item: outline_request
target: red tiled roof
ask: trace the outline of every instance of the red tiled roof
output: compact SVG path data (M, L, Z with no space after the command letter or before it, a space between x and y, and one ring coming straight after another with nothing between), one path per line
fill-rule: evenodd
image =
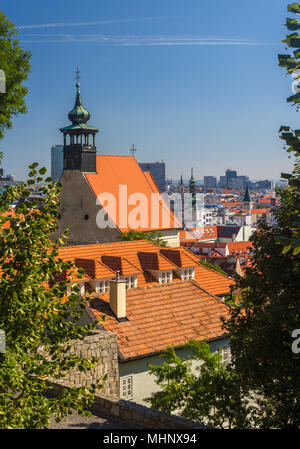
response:
M141 357L160 352L170 345L178 346L186 343L191 339L201 340L221 338L224 333L220 316L228 317L229 308L223 301L202 290L195 282L183 282L173 283L151 288L131 290L126 292L126 314L128 321L119 322L110 309L107 295L91 300L90 307L97 317L105 316L105 321L101 323L106 330L116 333L118 338L118 346L121 357L125 360Z
M160 252L163 255L178 267L183 268L193 267L195 263L195 261L190 258L182 248L177 248L175 249L161 249Z
M262 208L258 209L251 209L251 214L265 214L269 211L271 210L266 208L265 208Z
M231 242L227 243L227 247L229 251L230 254L234 254L232 253L237 252L245 253L251 251L252 247L253 247L253 243L249 241L240 241L238 242Z
M164 201L160 202L158 199L160 192L149 171L144 173L133 156L124 156L98 155L96 158L96 165L97 173L85 173L85 176L96 198L102 193L107 193L112 194L116 201L116 217L109 216L123 233L130 229L129 217L133 215L138 222L141 218L137 209L145 207L145 216L147 223L143 223L133 229L140 231L175 228L181 228L182 226L168 206ZM120 185L127 193L126 198L120 197ZM132 203L127 205L127 212L126 205L131 196ZM124 210L121 214L121 206Z
M116 274L115 271L114 271L104 264L102 261L94 259L81 258L77 258L76 261L76 265L84 269L89 277L93 279L114 278Z
M101 258L103 263L115 272L119 271L121 275L130 275L137 274L141 272L142 271L123 257L117 256L103 255Z
M122 258L135 267L137 275L138 286L143 287L147 285L158 285L158 281L151 276L143 267L139 255L141 253L160 253L159 261L165 260L163 266L174 267L172 268L164 268L176 270L177 266L163 255L162 251L165 249L147 240L138 240L136 241L129 241L69 246L59 248L59 255L63 260L78 259L95 259L100 260L112 270L115 271L112 266L107 264L107 259L103 256L116 256ZM185 256L191 259L190 267L195 266L195 281L204 289L215 295L225 294L230 292L230 287L233 283L233 280L222 274L201 265L201 259L186 248L181 247L172 249L181 251L186 262ZM175 276L172 282L177 283L180 279Z
M142 270L157 270L161 271L168 270L173 270L177 268L174 264L169 261L168 259L158 252L139 252L138 255L140 263Z
M225 201L221 201L221 204L224 206L231 207L235 207L243 205L243 202L241 201L235 201L229 202Z

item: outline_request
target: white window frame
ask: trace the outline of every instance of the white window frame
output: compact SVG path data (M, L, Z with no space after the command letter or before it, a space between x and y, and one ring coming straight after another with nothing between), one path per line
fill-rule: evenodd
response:
M172 282L173 278L173 272L172 270L168 270L166 271L160 271L159 276L159 283L163 284Z
M220 352L222 357L222 362L225 366L226 365L231 362L231 352L230 345L226 345L220 348L219 349Z
M131 374L130 376L122 377L120 380L120 397L123 399L132 399L133 397L133 377Z
M96 293L105 294L103 293L109 292L110 288L110 279L101 279L96 281Z
M137 286L137 276L135 275L131 276L123 277L126 282L126 289L136 288Z
M183 268L182 270L181 279L185 281L190 281L194 279L194 277L195 271L193 267L188 267L190 268Z

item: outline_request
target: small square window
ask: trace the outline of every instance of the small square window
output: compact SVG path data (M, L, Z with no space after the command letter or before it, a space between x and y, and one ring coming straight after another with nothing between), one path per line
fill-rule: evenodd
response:
M182 280L193 280L194 276L194 268L185 268L184 270L183 268L182 275Z
M125 278L126 282L126 289L128 289L135 288L136 286L136 277L134 276L130 276Z
M109 291L109 280L105 280L103 281L99 281L97 287L97 292L100 293L104 293Z
M133 396L133 380L132 376L126 376L128 377L123 377L121 380L121 397L125 399L131 399Z
M230 363L231 359L231 353L230 346L227 345L219 349L220 352L222 357L222 363L226 365L226 364Z
M170 271L164 271L160 273L160 283L168 283L172 281L172 272Z

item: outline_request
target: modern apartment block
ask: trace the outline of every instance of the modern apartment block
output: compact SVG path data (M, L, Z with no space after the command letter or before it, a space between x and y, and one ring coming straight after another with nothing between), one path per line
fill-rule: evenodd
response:
M217 184L217 178L213 176L204 176L204 188L216 188Z
M54 182L59 180L62 174L63 168L63 146L61 145L53 145L51 148L51 176Z

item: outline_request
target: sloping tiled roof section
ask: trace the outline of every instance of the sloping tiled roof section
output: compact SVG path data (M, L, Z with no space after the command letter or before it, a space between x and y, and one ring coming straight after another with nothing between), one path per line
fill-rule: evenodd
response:
M94 314L99 318L105 315L105 321L101 323L105 329L116 333L118 338L118 346L122 360L127 360L146 356L160 352L170 345L178 346L187 343L189 339L206 340L221 338L224 333L220 316L228 317L229 307L221 300L202 290L196 283L187 281L169 284L157 287L127 291L126 306L126 314L129 321L119 322L110 309L107 295L91 300L90 306Z
M161 271L168 270L173 270L177 268L173 263L158 252L154 252L150 251L152 252L139 252L138 255L139 260L141 267L143 271L148 270L157 270Z
M96 158L96 164L97 173L85 173L85 176L96 197L101 194L106 193L112 194L116 201L116 217L109 216L115 223L121 232L125 232L132 228L138 231L160 230L174 228L181 228L182 226L166 203L158 200L160 192L150 173L144 173L133 156L124 156L98 155ZM137 208L141 209L145 200L145 213L143 215L146 221L137 226L137 222L130 226L130 216L132 216L138 221L143 219L138 213ZM127 191L126 199L124 193L120 194L120 186ZM128 205L127 203L131 195L136 195L131 197L132 204ZM150 207L153 201L154 206ZM142 196L144 200L140 200Z
M178 248L174 249L161 249L160 252L163 255L179 268L184 268L193 267L195 264L194 260L189 257L183 249L184 248Z
M141 263L139 253L160 253L160 257L166 261L171 268L163 268L166 269L177 269L176 265L165 257L161 252L163 248L147 240L138 240L136 241L129 241L105 243L82 245L78 245L63 247L59 247L59 256L64 260L69 260L73 258L96 259L102 260L105 265L107 260L103 256L114 256L121 257L138 269L141 270L137 276L138 286L143 287L151 285L158 285L158 281L148 273ZM232 279L224 275L202 265L200 257L194 254L187 248L180 247L178 248L171 248L181 250L185 256L191 259L190 267L195 266L195 281L204 289L214 295L222 295L230 292L230 287L233 283ZM173 280L174 283L181 280L174 275ZM110 265L109 268L115 271Z
M112 270L108 267L101 261L96 259L81 258L77 258L76 261L76 265L79 267L83 268L91 279L115 278L115 271Z
M229 251L230 254L237 252L246 253L251 251L253 246L253 243L249 241L242 241L238 242L231 242L227 243L227 247Z
M101 258L103 263L109 267L110 269L114 271L114 272L119 271L121 275L130 275L137 274L141 272L142 271L123 257L117 256L103 255Z

